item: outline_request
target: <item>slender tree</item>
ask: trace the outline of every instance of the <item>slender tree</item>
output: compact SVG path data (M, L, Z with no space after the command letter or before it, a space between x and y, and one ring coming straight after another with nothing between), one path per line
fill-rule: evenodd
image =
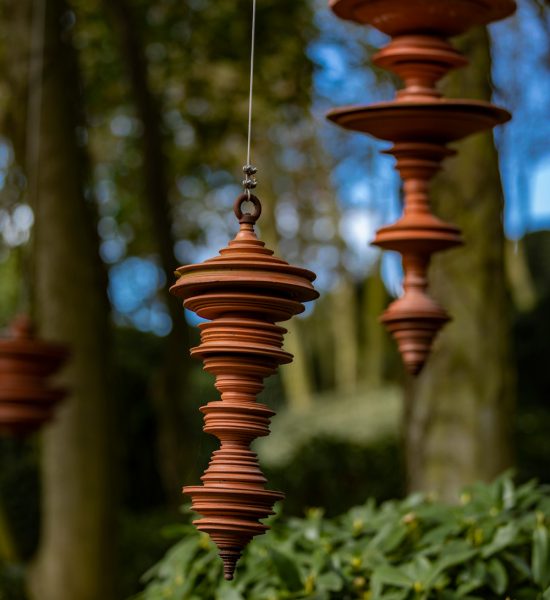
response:
M496 150L491 134L473 136L462 144L457 157L449 161L434 190L435 209L444 219L455 223L463 229L466 243L464 247L436 257L431 274L434 294L449 311L454 319L440 335L425 370L416 382L411 382L407 399L406 430L407 456L410 488L435 491L448 500L455 500L461 487L476 480L489 480L512 465L512 422L514 411L515 384L514 369L511 361L510 336L511 317L504 266L503 197ZM453 75L448 82L449 96L472 97L489 100L492 94L490 44L487 29L480 28L462 38L462 46L472 64Z
M61 378L63 384L70 392L54 421L44 432L41 452L43 497L41 543L30 586L32 598L43 600L107 600L115 596L113 551L116 497L112 483L116 461L111 451L113 406L109 390L109 312L106 294L106 280L98 253L93 205L85 196L87 164L82 142L82 113L77 56L71 42L72 16L64 0L17 0L9 3L14 21L8 32L12 42L6 46L14 59L8 62L16 73L11 79L20 86L12 89L12 108L15 140L29 139L28 152L20 157L28 177L30 199L35 215L34 248L34 311L42 337L67 344L71 350L71 359ZM30 61L30 77L20 77ZM30 106L28 118L24 118L26 105Z
M380 261L377 261L364 284L363 317L365 337L363 356L363 365L364 377L368 384L374 387L382 386L384 378L385 366L385 357L387 356L389 336L379 321L380 316L388 302L388 296L380 271Z
M103 5L118 39L122 62L127 74L132 100L141 123L143 132L141 148L143 157L143 202L151 224L152 237L163 269L169 281L179 264L174 254L175 243L169 193L169 159L165 149L165 141L162 128L162 100L154 93L149 82L148 65L142 37L143 26L134 6L126 0L104 0ZM189 331L180 303L169 294L169 288L167 284L163 289L164 298L173 325L164 347L163 367L156 377L154 395L159 433L159 464L167 495L177 507L181 501L181 482L196 480L195 463L189 458L201 429L196 426L196 419L188 416L196 411L197 405L188 397Z

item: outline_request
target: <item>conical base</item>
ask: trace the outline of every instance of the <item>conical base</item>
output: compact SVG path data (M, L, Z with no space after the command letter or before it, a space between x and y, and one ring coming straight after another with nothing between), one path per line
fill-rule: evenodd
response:
M224 579L232 579L235 568L243 550L253 538L266 532L270 528L259 521L274 514L272 509L275 502L284 499L284 494L237 482L217 483L210 482L203 486L190 486L184 488L184 493L191 495L193 501L191 508L203 517L192 522L201 531L208 534L217 547L224 564Z
M396 341L406 369L411 375L416 376L421 372L430 354L433 342L436 336L443 324L435 326L427 323L420 325L415 325L408 323L403 323L397 326L394 324L388 325L388 329Z
M400 310L398 303L403 304L403 298L389 307L380 319L396 341L406 369L411 375L416 376L421 372L430 354L434 339L440 330L450 319L444 310L433 303L434 308L431 312L408 310Z
M219 550L220 557L222 558L224 570L224 579L229 581L233 579L236 566L243 552L239 549L231 550L229 549Z

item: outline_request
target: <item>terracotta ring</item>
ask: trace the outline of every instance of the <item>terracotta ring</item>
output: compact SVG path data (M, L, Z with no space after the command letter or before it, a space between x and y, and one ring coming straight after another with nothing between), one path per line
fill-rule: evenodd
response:
M240 224L247 223L255 224L261 215L262 209L260 200L255 195L244 193L235 199L234 208L234 212ZM253 204L254 212L250 213L242 213L242 206L245 202L249 202Z

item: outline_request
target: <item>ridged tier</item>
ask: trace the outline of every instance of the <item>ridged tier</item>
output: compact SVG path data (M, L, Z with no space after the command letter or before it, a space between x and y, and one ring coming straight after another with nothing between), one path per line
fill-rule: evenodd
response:
M507 111L482 101L452 100L441 99L430 102L402 101L387 102L364 106L353 106L334 109L327 114L328 118L343 128L368 134L380 139L395 142L427 142L447 144L507 122L511 117Z
M376 234L373 244L387 250L392 250L404 254L416 254L427 255L461 245L463 241L459 229L453 225L445 222L429 214L407 214L395 223L379 229Z
M446 223L431 214L429 198L430 182L440 169L443 160L454 153L447 145L473 134L490 129L509 120L510 113L487 102L468 100L444 99L436 84L450 70L466 65L467 61L446 39L473 26L484 24L511 14L516 9L513 0L331 0L330 4L336 14L343 18L371 25L392 36L392 41L374 56L373 61L379 66L395 73L404 81L404 88L398 91L395 100L364 106L341 107L328 112L328 118L343 128L364 133L393 143L393 147L385 152L394 156L404 187L404 214L398 221L379 230L373 243L384 249L398 251L403 257L404 295L387 309L381 319L397 341L407 370L415 375L420 372L428 356L437 332L450 318L429 296L427 274L432 254L463 244L460 232L454 225Z
M288 319L304 310L302 303L319 297L312 285L315 276L312 272L292 266L277 257L255 236L254 223L260 213L259 200L251 196L256 210L254 215L243 215L240 208L246 197L237 199L236 209L241 225L239 233L218 256L201 264L182 267L177 271L178 279L170 291L184 300L184 306L211 321L200 325L201 344L191 350L192 356L203 359L205 370L214 375L222 399L209 403L200 409L205 416L204 431L217 437L221 442L220 449L214 453L209 466L202 478L203 486L186 486L183 492L192 496L192 508L203 517L194 522L198 529L209 534L217 545L224 563L224 576L232 580L236 564L244 548L254 536L263 533L269 528L260 521L273 513L273 503L284 498L283 494L265 489L266 480L260 469L256 454L249 449L253 439L269 434L269 424L273 411L255 400L263 388L265 378L274 373L279 365L291 362L293 356L282 349L285 329L275 324Z
M405 88L397 92L396 100L419 101L434 100L442 97L441 92L435 87L438 81L451 70L464 66L468 63L464 56L453 47L447 40L431 35L415 34L417 35L403 35L396 37L385 47L373 56L373 62L378 66L393 72L405 82Z
M429 261L428 255L419 253L418 254L406 253L403 258L405 275L404 284L404 295L389 306L380 319L396 341L405 366L411 375L417 375L422 369L430 353L434 339L439 331L450 319L446 311L435 302L427 293L427 269Z
M399 35L421 32L429 32L448 37L460 34L477 25L483 25L510 16L516 9L514 0L330 0L330 6L340 18L370 25L393 37Z
M22 316L16 319L11 328L11 337L0 339L0 432L12 435L21 436L32 433L52 419L55 407L65 395L65 390L49 386L47 379L58 371L67 358L68 353L65 347L36 339L29 318Z

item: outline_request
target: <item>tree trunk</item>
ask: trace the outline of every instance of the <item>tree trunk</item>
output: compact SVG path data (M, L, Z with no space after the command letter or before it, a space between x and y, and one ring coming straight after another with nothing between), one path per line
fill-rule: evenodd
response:
M117 35L122 59L128 76L132 99L143 127L142 145L144 194L143 198L152 226L153 237L161 263L169 284L174 280L173 274L178 265L174 252L173 226L169 198L168 173L161 122L160 102L151 89L148 78L148 66L144 51L144 42L140 37L141 28L133 8L126 0L105 0L103 5ZM197 465L190 458L192 448L197 445L200 432L200 420L195 417L200 402L187 398L189 370L189 331L180 302L169 294L168 284L164 289L165 302L172 321L172 329L166 341L163 367L155 381L155 395L158 435L160 470L168 497L176 507L181 503L181 487L183 483L190 483L198 477Z
M512 422L515 394L515 377L511 360L510 335L511 318L504 265L503 202L497 155L491 134L476 135L460 145L458 156L447 163L445 171L433 188L435 213L463 228L466 246L435 257L431 274L432 289L435 297L447 308L453 320L440 334L426 368L416 382L411 381L407 396L406 433L409 486L412 490L436 491L442 498L453 501L463 486L477 480L490 480L512 464ZM471 60L470 66L458 72L450 79L449 96L491 99L491 69L489 36L481 27L461 40L463 48Z
M536 306L537 300L537 294L528 264L524 239L513 241L507 241L505 248L505 252L507 279L515 307L521 312L529 312Z
M86 160L77 136L81 113L78 64L71 39L67 5L61 0L36 0L33 4L34 19L44 9L44 48L44 65L42 83L39 70L30 79L29 96L41 101L36 105L41 116L32 141L38 152L28 152L26 158L31 200L35 214L34 265L34 305L40 334L46 339L59 341L71 347L71 358L59 381L70 393L56 414L55 421L44 430L41 456L43 497L41 543L31 582L31 596L39 600L108 600L114 597L114 533L116 498L112 485L115 460L111 449L113 407L110 397L108 370L109 358L109 319L105 276L99 259L94 214L84 196ZM20 50L31 37L28 19L23 23L27 34L12 41L19 58L13 69L24 69L29 57L29 49ZM15 106L15 110L24 110L24 103ZM15 119L15 123L23 123L25 119Z

